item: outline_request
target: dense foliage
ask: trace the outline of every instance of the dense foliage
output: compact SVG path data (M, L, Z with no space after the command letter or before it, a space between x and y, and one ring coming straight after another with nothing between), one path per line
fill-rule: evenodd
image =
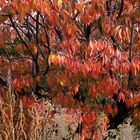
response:
M83 129L79 132L82 140L88 137L93 137L98 140L100 135L104 135L107 129L108 123L110 128L115 128L126 117L132 112L135 122L139 123L140 82L140 4L140 0L0 0L0 76L0 91L2 95L10 88L16 96L24 96L24 103L31 105L33 101L28 98L34 95L38 98L43 98L51 100L53 104L60 104L64 107L81 111L82 123L78 125ZM10 74L10 80L6 77Z

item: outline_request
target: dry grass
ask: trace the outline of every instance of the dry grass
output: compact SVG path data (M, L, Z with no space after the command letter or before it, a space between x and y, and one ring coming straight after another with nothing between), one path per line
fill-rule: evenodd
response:
M1 97L0 100L0 140L56 140L60 140L64 138L71 140L76 139L75 132L78 126L78 123L79 119L76 114L71 115L66 113L63 109L58 109L62 111L60 111L54 114L53 113L54 107L47 101L36 101L33 106L34 107L30 108L26 107L21 99L17 101L14 96L12 96L9 102L5 102Z
M11 90L11 81L10 70L8 73L8 85L9 85L8 89L9 90L4 93L1 94L0 101L0 140L60 140L64 138L70 140L74 140L72 139L78 140L79 136L74 134L78 126L79 116L76 115L78 114L70 114L66 113L64 109L58 107L57 109L48 101L42 100L38 100L35 98L33 99L34 101L33 105L29 107L29 106L24 103L23 98L14 95L14 94ZM56 112L58 113L54 113L54 109Z

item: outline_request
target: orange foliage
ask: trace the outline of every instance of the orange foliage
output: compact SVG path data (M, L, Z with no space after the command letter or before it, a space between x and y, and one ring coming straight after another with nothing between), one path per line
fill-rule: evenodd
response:
M81 139L86 139L86 128L92 131L88 132L97 140L100 134L104 135L109 122L105 113L113 116L117 115L119 109L116 103L122 102L129 108L138 105L140 101L139 93L140 89L140 48L140 35L139 0L130 0L114 1L109 4L109 0L104 1L100 0L83 0L79 1L59 0L48 1L40 0L1 0L0 5L0 75L6 82L0 83L4 89L10 86L6 84L11 84L11 89L19 94L24 91L31 94L34 93L38 96L49 95L49 97L54 103L63 105L63 107L76 107L85 113L85 110L91 112L83 115L83 129L82 127L83 134ZM34 103L26 95L23 99L25 104L30 106ZM7 77L9 69L10 71L11 81L7 82ZM99 124L102 126L100 132L97 128ZM138 113L140 111L135 111L134 116ZM118 96L115 100L114 96ZM96 122L100 123L96 126Z

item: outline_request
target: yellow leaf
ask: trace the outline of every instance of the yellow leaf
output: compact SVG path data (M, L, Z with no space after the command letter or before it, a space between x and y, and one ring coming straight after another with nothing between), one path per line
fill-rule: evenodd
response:
M79 89L79 84L77 83L75 87L75 92L77 93Z
M51 63L56 64L58 63L58 59L56 55L54 54L50 54L48 62L49 62L49 66Z
M57 2L58 8L62 8L62 0L57 0Z
M29 45L28 43L30 51L34 54L36 54L38 50L36 46L33 42L29 42Z
M84 3L76 3L76 7L80 12L82 10L84 5L82 4Z
M75 24L71 24L68 29L68 33L69 35L73 35L77 32L76 31L77 28Z
M61 79L60 81L60 85L63 86L65 85L65 79Z

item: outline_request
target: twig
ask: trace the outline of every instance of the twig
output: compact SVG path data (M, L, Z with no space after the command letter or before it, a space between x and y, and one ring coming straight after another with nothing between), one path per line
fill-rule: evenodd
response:
M34 58L34 56L31 52L27 44L24 40L19 32L19 31L15 25L14 21L13 20L11 15L8 15L9 18L11 23L12 23L12 25L19 37L22 42L26 48L29 52L32 57Z
M121 0L121 5L120 10L117 17L115 18L119 19L123 11L124 4L124 0Z

